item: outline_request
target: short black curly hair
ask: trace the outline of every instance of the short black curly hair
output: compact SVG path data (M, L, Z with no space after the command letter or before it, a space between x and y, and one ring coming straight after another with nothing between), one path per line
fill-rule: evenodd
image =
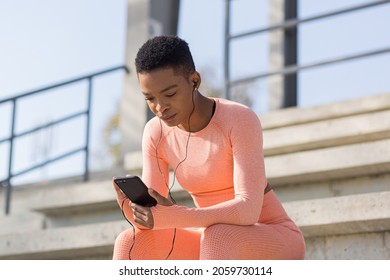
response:
M177 73L187 77L195 71L195 65L187 42L177 36L168 35L154 37L145 42L139 50L135 59L136 73L148 72L160 68L167 68L172 67L176 75Z

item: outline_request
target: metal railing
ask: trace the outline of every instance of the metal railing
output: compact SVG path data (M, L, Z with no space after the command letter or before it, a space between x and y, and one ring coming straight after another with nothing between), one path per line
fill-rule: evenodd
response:
M9 143L8 164L8 168L6 178L2 181L0 183L4 188L5 192L5 214L9 214L10 210L10 206L12 186L12 178L23 175L37 169L84 151L84 166L83 181L89 181L89 151L91 112L91 102L93 91L93 78L99 76L119 70L124 70L129 74L129 69L125 66L118 66L87 75L35 90L0 100L0 104L11 103L11 130L8 137L0 139L0 144L7 142ZM15 140L39 131L45 129L64 123L83 116L86 116L86 123L85 132L86 130L85 142L82 147L74 149L45 161L31 166L18 172L13 172L12 168L14 160L14 148ZM54 121L51 121L16 134L16 118L18 111L18 101L24 98L37 95L41 93L75 83L76 83L82 81L87 81L87 104L86 109L61 118Z
M300 71L306 69L358 59L390 52L390 47L344 56L308 64L298 65L296 52L297 48L297 34L290 32L302 24L334 16L357 11L385 4L389 4L390 0L382 1L375 1L351 7L317 15L315 16L299 19L296 13L298 0L285 0L285 5L290 5L284 9L289 9L295 10L295 16L287 15L284 22L266 27L233 35L231 35L230 26L231 0L225 0L225 43L224 70L225 90L226 98L231 99L231 88L238 85L272 76L279 75L290 78L295 75L294 79L296 80L296 74ZM290 38L285 37L285 41L289 42L285 46L285 61L291 63L285 63L284 68L274 71L266 72L235 80L231 80L230 73L230 43L234 40L280 29L285 30L285 35L288 31ZM285 107L296 106L297 94L297 85L296 81L291 84L295 86L293 88L290 83L287 87L285 79L284 91ZM291 33L295 35L291 40ZM291 52L289 48L295 49ZM287 45L292 42L292 45Z

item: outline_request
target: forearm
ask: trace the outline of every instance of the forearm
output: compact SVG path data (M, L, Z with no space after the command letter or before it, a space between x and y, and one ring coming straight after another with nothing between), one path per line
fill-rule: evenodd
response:
M258 220L260 215L261 203L254 201L246 201L241 198L235 198L235 199L218 204L213 206L201 208L193 208L175 205L171 206L163 206L159 205L152 207L152 211L154 219L154 229L177 228L202 227L207 227L211 225L221 223L225 224L246 225L254 225Z

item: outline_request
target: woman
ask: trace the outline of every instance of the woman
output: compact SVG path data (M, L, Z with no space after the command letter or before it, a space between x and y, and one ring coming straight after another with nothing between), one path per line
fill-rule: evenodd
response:
M288 216L273 191L267 187L262 146L262 131L259 119L253 111L242 105L228 100L217 98L209 98L201 94L198 89L201 83L201 75L197 72L187 42L175 36L158 36L147 41L138 52L135 63L141 90L151 111L157 115L145 125L142 145L143 155L143 166L142 179L149 188L149 193L156 199L158 204L152 207L144 207L131 202L114 183L118 202L124 214L135 227L122 232L115 242L113 259L303 259L305 250L304 239L299 229ZM169 166L174 170L174 174L182 187L189 192L195 203L195 208L176 205L170 197L169 174Z

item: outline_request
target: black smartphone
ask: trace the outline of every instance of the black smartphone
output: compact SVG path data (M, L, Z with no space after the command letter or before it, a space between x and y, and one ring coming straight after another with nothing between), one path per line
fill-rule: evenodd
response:
M157 202L148 192L148 188L138 176L129 176L127 177L123 177L114 179L114 181L118 186L126 195L131 201L135 203L144 206L149 207L156 206Z

